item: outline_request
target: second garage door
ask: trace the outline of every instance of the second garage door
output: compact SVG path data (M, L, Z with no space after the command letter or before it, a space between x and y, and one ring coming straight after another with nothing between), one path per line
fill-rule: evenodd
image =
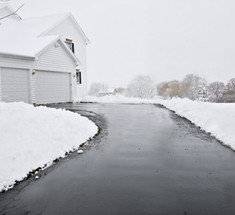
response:
M54 72L40 71L36 71L35 78L35 99L37 104L57 103L60 102L70 102L71 100L71 90L70 73Z

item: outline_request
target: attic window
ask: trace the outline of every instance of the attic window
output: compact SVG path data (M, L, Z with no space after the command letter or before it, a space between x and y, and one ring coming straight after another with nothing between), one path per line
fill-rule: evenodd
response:
M74 53L75 53L74 44L72 40L67 38L66 38L65 42L69 49Z
M81 73L77 68L76 73L76 78L77 84L82 84Z

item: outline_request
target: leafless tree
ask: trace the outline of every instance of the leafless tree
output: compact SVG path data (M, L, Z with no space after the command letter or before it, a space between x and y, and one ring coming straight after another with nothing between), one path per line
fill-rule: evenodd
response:
M229 80L225 87L225 89L223 93L222 100L224 102L235 102L235 78L233 78Z
M188 74L184 79L183 78L181 90L182 96L188 98L192 100L196 100L201 98L199 97L206 97L207 95L207 83L205 79L197 75L192 74Z
M223 82L221 82L215 81L217 82L211 82L213 83L209 84L208 89L208 98L210 102L217 102L221 101L225 88L225 86Z
M19 17L17 14L17 13L24 5L25 4L21 5L18 9L11 13L5 16L1 17L0 16L0 20L2 20L6 18L11 16L16 15ZM7 1L1 1L4 2L9 2Z
M226 86L226 90L230 90L235 92L235 78L233 78L229 80Z
M157 88L158 92L158 95L164 97L162 98L166 98L171 97L169 98L177 97L181 97L181 82L177 80L172 80L174 81L167 82L163 82L159 84L158 84Z
M169 94L168 90L169 92L169 87L168 82L161 82L161 83L157 85L157 91L158 95L164 98L168 98Z
M134 78L128 86L127 91L127 95L130 96L142 98L151 98L156 95L156 90L155 85L151 77L147 76L136 76L138 77Z

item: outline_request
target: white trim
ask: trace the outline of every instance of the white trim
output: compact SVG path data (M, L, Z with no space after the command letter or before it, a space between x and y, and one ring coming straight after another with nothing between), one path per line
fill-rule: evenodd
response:
M60 44L64 49L70 56L77 65L75 63L75 66L81 65L81 63L80 61L72 52L60 38L59 36L53 40L47 45L42 49L34 56L26 56L18 54L14 54L0 53L0 57L11 58L27 60L37 60L40 56L42 54L50 47L57 42L61 43Z
M0 53L0 57L13 58L15 59L19 59L32 60L36 58L33 56L29 56L17 54L4 53Z
M68 54L69 54L71 58L72 56L73 61L78 63L79 66L81 63L80 61L72 52L61 39L58 35L58 37L50 43L35 55L35 60L37 60L40 56L41 55L50 47L52 46L50 45L54 45L56 42L60 43L60 44L64 49L67 53Z

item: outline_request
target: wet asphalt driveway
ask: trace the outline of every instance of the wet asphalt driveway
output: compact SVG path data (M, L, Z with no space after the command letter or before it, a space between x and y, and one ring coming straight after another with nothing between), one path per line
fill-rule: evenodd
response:
M41 214L64 215L179 215L235 215L235 153L222 145L208 135L202 132L197 128L169 111L156 105L78 104L63 104L58 106L73 110L92 119L102 128L100 135L84 147L84 154L73 153L53 166L39 173L40 178L36 181L34 176L7 192L0 195L0 214L9 215L28 214L37 215Z

